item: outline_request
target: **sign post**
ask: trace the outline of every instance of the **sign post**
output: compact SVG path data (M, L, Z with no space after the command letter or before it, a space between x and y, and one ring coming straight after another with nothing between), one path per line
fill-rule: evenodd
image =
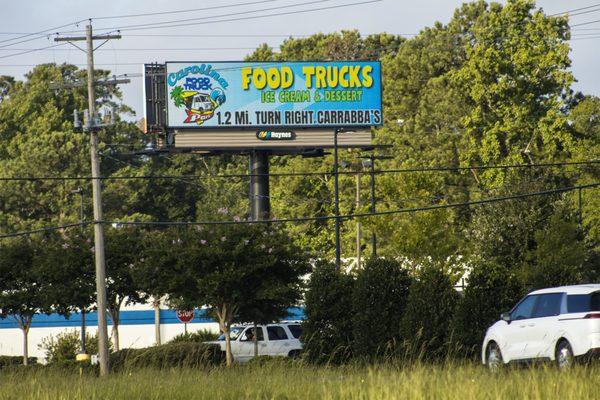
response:
M176 310L176 315L179 321L183 323L184 323L184 331L186 335L187 333L187 324L191 321L192 321L195 315L195 311L193 310Z

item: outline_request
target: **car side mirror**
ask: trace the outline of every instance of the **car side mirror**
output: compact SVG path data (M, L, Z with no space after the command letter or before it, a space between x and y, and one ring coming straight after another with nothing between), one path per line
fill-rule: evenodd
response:
M505 312L501 314L500 318L504 321L508 323L512 322L511 321L510 313L509 312Z

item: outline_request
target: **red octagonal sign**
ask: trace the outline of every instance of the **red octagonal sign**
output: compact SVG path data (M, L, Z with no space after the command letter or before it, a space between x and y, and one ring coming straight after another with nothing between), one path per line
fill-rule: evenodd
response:
M188 323L194 319L195 314L194 310L176 310L176 315L180 322L184 323Z

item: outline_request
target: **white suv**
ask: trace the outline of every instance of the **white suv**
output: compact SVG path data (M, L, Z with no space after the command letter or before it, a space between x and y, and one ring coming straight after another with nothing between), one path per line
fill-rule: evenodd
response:
M257 329L258 355L297 357L302 349L302 344L299 339L301 334L301 327L300 323L276 323L278 324L258 325ZM254 357L254 329L252 325L243 325L241 326L234 326L230 329L231 347L233 357L236 362L243 363L248 361ZM226 351L226 347L224 335L222 334L217 341L212 342L220 345L222 351Z
M482 347L482 360L490 369L495 370L504 364L514 361L524 361L538 359L554 360L560 368L569 367L576 356L600 354L600 284L587 284L538 290L526 295L510 312L501 314L501 319L487 330Z

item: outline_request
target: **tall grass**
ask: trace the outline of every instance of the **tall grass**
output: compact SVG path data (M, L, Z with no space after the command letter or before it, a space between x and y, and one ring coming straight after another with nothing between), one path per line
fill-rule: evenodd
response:
M510 368L498 374L491 374L480 365L464 363L394 365L327 367L319 367L287 362L272 362L235 367L231 369L217 368L202 370L187 369L157 370L147 369L112 375L106 378L41 369L26 371L0 372L0 399L178 399L515 399L519 398L536 399L596 399L600 397L600 365L580 366L566 372L561 372L550 366L542 366L523 368Z

